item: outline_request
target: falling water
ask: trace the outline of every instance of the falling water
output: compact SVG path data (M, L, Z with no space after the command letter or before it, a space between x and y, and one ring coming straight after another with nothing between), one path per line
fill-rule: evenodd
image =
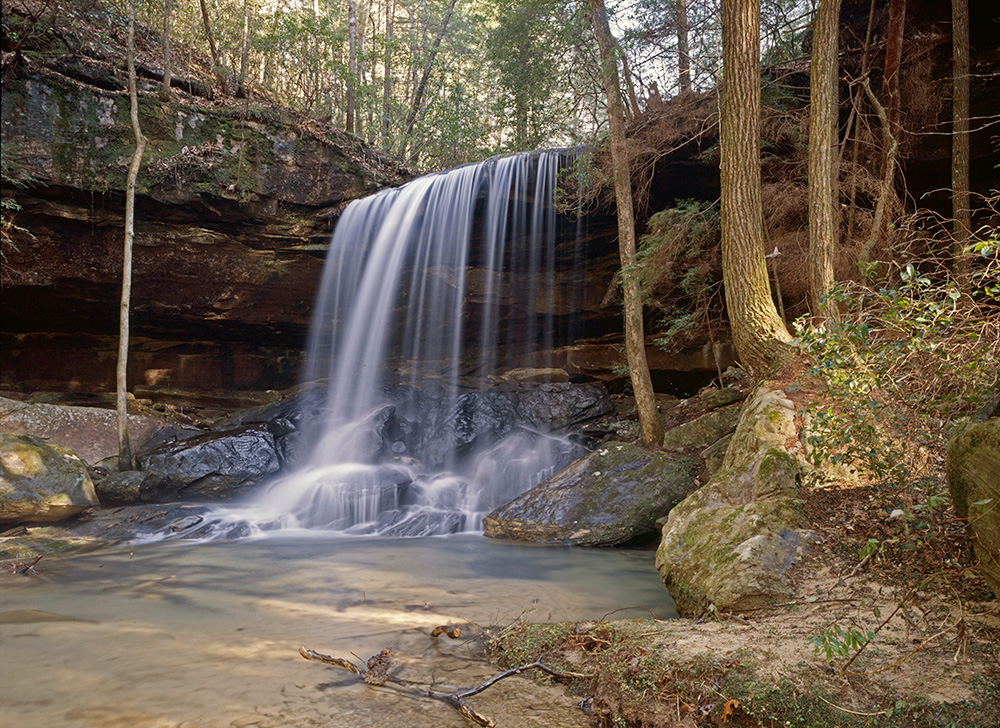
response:
M319 528L351 532L411 535L479 529L483 514L523 492L582 453L580 445L527 428L511 414L512 395L483 385L487 376L517 367L546 366L545 353L574 333L569 316L554 314L557 297L565 305L574 295L555 275L560 264L573 265L580 256L578 221L556 213L554 199L559 170L572 163L575 153L563 150L502 157L423 177L350 204L340 218L329 251L312 324L305 380L328 380L325 419L310 436L297 471L273 484L258 503L264 527Z

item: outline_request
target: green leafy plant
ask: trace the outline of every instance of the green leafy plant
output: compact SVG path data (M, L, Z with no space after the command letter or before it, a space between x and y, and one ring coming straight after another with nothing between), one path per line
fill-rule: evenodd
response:
M861 649L875 637L875 633L872 629L864 632L852 626L845 629L836 623L831 625L810 640L814 647L814 654L818 656L822 654L828 662L832 662L835 657L847 658L854 652Z

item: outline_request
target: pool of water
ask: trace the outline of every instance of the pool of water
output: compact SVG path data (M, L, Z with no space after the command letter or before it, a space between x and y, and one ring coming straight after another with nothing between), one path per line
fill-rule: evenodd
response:
M400 678L443 691L477 685L495 671L479 659L479 643L465 638L483 627L508 624L520 618L532 621L675 616L673 604L656 575L652 550L597 550L512 544L470 535L416 539L345 538L285 533L265 539L196 544L166 543L116 547L88 555L44 558L34 576L0 573L0 726L44 728L77 727L234 728L293 726L445 728L471 725L445 704L363 684L346 671L302 659L299 646L350 659L368 657L392 646ZM468 702L511 728L588 726L591 720L560 690L517 679L505 680ZM430 638L429 631L439 625L462 625L462 639Z

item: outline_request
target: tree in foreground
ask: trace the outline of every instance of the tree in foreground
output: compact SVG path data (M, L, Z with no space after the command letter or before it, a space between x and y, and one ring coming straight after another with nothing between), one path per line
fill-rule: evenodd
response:
M722 264L726 303L734 341L743 366L754 376L763 376L777 368L790 353L791 336L778 314L771 296L763 244L760 155L760 94L759 39L760 9L759 0L723 0L723 83L721 99L721 184Z
M617 208L620 256L623 272L624 324L627 361L638 413L643 442L646 446L658 446L662 443L663 431L655 400L646 355L643 323L641 290L633 269L636 255L635 232L630 170L625 146L624 125L624 111L615 56L616 43L611 33L603 0L587 0L591 21L600 51L602 72L607 98L610 143Z
M839 233L837 144L839 88L838 59L838 28L841 0L821 0L816 14L810 80L809 153L808 169L810 306L813 315L820 321L836 317L835 303L826 298L834 281L833 255L837 245Z

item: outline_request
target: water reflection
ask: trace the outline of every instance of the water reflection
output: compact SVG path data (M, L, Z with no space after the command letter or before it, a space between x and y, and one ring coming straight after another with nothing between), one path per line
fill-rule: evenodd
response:
M0 712L4 725L60 728L72 726L239 727L303 726L441 728L468 725L447 706L357 684L349 674L300 658L299 645L346 657L354 653L364 658L392 645L404 679L469 687L493 672L476 658L477 645L464 640L430 639L427 631L440 624L475 626L509 623L522 615L534 621L599 618L621 607L637 607L631 616L673 617L673 606L653 567L653 551L607 551L518 545L467 536L402 540L283 537L233 543L146 545L71 558L49 558L36 576L0 575ZM587 726L589 721L560 689L507 680L476 698L476 708L509 726Z

